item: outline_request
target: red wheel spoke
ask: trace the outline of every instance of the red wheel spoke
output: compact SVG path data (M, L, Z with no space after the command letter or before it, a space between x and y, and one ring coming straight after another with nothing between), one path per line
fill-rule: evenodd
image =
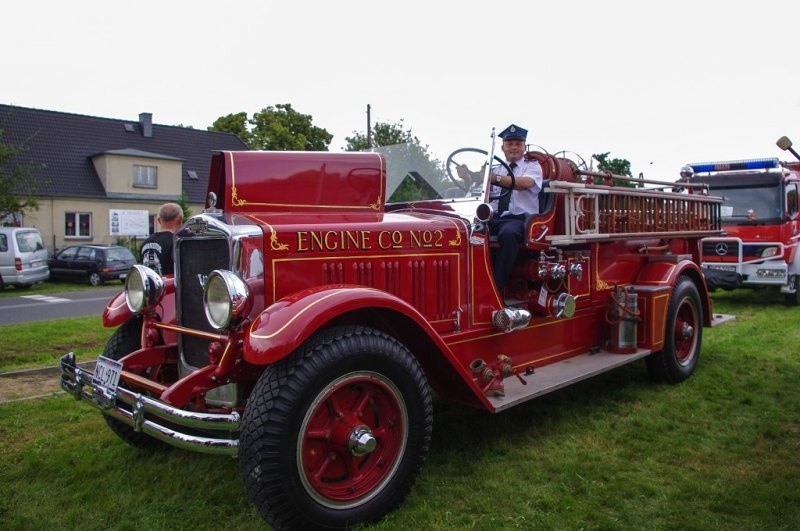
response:
M364 412L367 408L373 396L373 393L371 389L363 391L359 401L354 405L353 412L360 418L364 418Z
M346 460L346 466L348 481L349 484L357 483L362 480L363 474L361 470L358 465L364 458L350 458Z
M322 428L310 429L306 431L306 439L316 439L328 441L331 437L331 430L326 427Z
M330 395L326 401L326 403L331 414L335 418L340 418L344 416L344 412L342 406L341 406L337 397L337 392L335 392Z
M323 460L321 460L316 470L311 471L310 469L308 472L308 476L315 488L319 488L322 487L322 479L326 471L332 463L331 455L327 455Z
M392 435L392 427L384 425L380 427L373 430L373 434L379 442L383 441L387 441Z

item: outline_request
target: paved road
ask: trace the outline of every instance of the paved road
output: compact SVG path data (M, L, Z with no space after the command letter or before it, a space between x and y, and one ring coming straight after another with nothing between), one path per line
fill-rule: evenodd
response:
M95 315L99 317L109 300L123 289L121 285L113 287L88 289L83 291L56 293L46 295L32 294L26 296L23 292L20 296L4 298L0 298L0 325L30 322Z

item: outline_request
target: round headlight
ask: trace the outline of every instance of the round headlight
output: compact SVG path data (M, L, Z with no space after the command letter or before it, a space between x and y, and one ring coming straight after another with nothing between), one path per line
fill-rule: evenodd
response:
M775 256L779 253L779 251L778 247L774 246L770 247L768 247L763 250L761 254L761 258L767 258Z
M248 315L251 305L249 290L245 282L232 272L223 270L214 270L209 275L204 288L204 307L206 316L210 324L217 330L221 330L238 323L242 318Z
M134 313L138 313L155 307L160 301L164 292L164 284L163 280L159 274L150 268L142 265L134 265L127 275L125 286L125 294L126 302L130 310Z

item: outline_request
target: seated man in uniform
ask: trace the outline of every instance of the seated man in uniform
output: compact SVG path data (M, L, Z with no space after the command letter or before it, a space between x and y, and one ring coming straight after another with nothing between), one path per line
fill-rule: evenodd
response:
M542 188L543 173L540 164L533 160L525 160L527 131L513 123L497 135L502 139L502 149L504 157L514 176L514 189L497 201L495 213L489 223L490 232L496 236L500 247L493 263L493 273L498 289L502 292L506 285L518 252L520 244L524 241L525 221L526 214L539 214L539 193ZM496 165L491 168L490 181L494 187L492 196L500 195L501 189L494 185L509 187L512 182L505 167L501 165ZM469 178L469 169L462 165L457 168L459 176L465 179Z

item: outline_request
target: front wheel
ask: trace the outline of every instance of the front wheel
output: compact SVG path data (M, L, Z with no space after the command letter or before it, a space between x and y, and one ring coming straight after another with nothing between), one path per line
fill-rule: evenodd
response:
M142 319L137 317L125 322L116 329L105 347L102 356L112 359L118 360L130 353L139 349L141 345ZM111 430L121 439L132 446L144 449L166 447L166 444L141 432L137 432L130 426L114 418L104 415L104 419Z
M317 333L292 355L267 369L256 384L243 416L240 443L240 468L248 498L270 524L277 528L345 528L358 523L378 520L400 504L409 492L427 455L432 431L432 403L425 377L419 365L407 349L395 339L377 330L353 326L334 328Z
M683 276L678 279L669 302L666 327L664 349L647 357L646 361L649 372L655 379L672 383L678 383L688 378L694 371L698 362L702 340L702 328L703 324L702 309L699 292L695 284L690 278Z

